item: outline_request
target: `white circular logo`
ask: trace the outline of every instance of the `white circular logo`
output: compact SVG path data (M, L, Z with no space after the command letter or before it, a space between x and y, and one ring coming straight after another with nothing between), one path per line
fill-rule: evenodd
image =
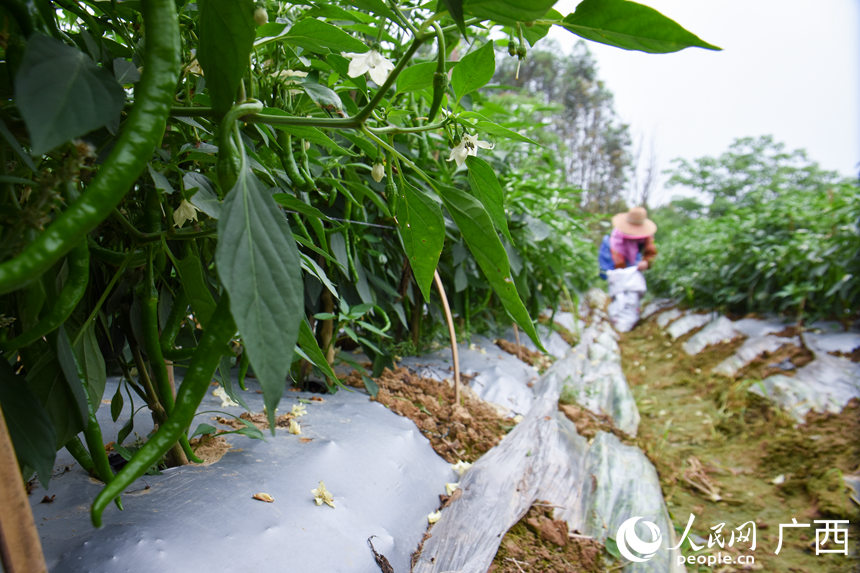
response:
M633 562L644 562L649 560L654 556L661 545L662 541L662 535L658 526L654 523L650 521L643 521L643 523L650 531L652 539L650 542L642 540L636 533L635 529L636 523L643 519L641 516L635 516L624 521L618 529L616 537L616 542L619 552L627 559Z

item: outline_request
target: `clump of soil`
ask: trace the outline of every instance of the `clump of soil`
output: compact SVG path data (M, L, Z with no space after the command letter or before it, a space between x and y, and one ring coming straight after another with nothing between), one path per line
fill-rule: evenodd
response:
M491 406L466 392L461 392L461 404L455 404L455 394L453 386L447 383L421 377L400 366L395 370L386 369L376 380L379 390L374 399L395 412L410 419L429 440L435 451L448 462L455 463L459 460L473 462L499 442L504 435L516 425L512 419L503 417ZM364 388L364 383L360 374L354 372L344 379L344 384Z
M613 434L623 442L629 445L634 443L631 437L622 431L616 428L611 418L605 414L597 414L577 404L560 403L559 408L565 415L568 419L574 423L578 434L590 440L594 438L598 432L602 431Z
M851 502L841 475L857 473L860 468L860 401L854 400L838 414L810 413L802 425L768 400L749 391L760 381L768 365L786 358L798 363L809 357L798 348L783 348L741 372L734 380L712 374L713 367L733 353L741 340L709 347L696 356L687 356L651 318L621 337L622 364L642 418L637 441L656 466L670 515L676 528L682 531L691 513L695 518L691 531L708 553L717 551L720 547L706 548L713 527L722 523L724 534L751 520L757 528L756 568L771 572L786 573L802 571L835 572L857 568L857 506ZM816 519L849 519L849 554L815 554ZM781 524L791 523L792 518L811 527L786 532L780 554L775 555ZM691 551L687 541L682 549Z
M831 355L847 358L854 362L860 362L860 347L856 347L853 351L849 352L835 351L830 352Z
M200 465L208 466L219 461L233 446L223 437L219 436L205 435L200 437L191 439L190 444L195 454L204 461Z
M538 351L534 351L526 347L504 339L496 339L495 344L501 349L515 356L522 361L534 367L540 372L545 370L552 364L552 358Z
M262 412L242 412L239 416L242 420L246 420L262 431L270 429L266 413ZM296 418L291 412L275 417L275 427L282 429L289 429L291 420ZM219 423L235 429L242 429L246 427L244 423L234 418L220 417L215 418Z
M524 571L542 573L594 573L606 571L604 546L595 539L580 535L569 536L566 522L552 518L552 506L545 504L534 504L522 519L509 530L503 540L488 573L520 573Z
M775 374L781 374L789 376L793 376L797 369L813 361L815 356L806 346L787 343L773 352L765 352L758 356L736 375L751 378L764 379Z

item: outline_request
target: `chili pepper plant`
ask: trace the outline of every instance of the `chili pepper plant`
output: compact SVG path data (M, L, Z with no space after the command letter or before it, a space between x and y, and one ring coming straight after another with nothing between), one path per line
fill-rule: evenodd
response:
M583 0L570 15L553 10L554 0L443 0L437 4L390 0L301 3L241 0L149 0L114 2L83 0L7 0L0 8L0 322L0 399L24 477L49 481L56 450L65 447L106 486L93 502L92 519L97 526L106 507L154 463L183 464L196 459L187 438L195 410L216 375L229 395L239 399L229 373L237 367L239 386L250 372L259 380L270 422L286 383L316 370L333 392L339 383L331 367L340 346L358 345L380 366L390 354L391 342L411 337L416 343L436 319L432 282L438 269L444 284L457 284L459 313L513 323L540 345L522 290L545 293L545 305L575 284L553 284L553 264L575 269L581 261L564 259L562 250L576 239L568 235L557 249L522 231L532 220L513 215L517 205L549 213L541 198L559 202L559 191L545 192L546 169L519 170L504 159L513 146L540 146L518 130L480 90L492 79L497 57L516 57L526 66L528 50L555 25L587 39L645 52L669 52L692 46L715 49L670 19L645 6L624 0ZM118 436L104 436L94 414L104 403L115 420L145 403L158 427L116 476L107 462L104 441L123 442L132 430L128 423ZM103 396L108 374L123 378L114 396ZM560 281L572 282L577 273L563 270Z

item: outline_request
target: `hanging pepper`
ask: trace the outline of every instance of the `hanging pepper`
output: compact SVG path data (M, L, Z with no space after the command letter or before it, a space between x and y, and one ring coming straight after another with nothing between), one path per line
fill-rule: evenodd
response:
M40 235L15 257L0 264L0 294L19 289L46 271L64 255L85 239L86 235L102 222L121 201L145 167L164 132L178 78L181 63L180 50L181 44L175 0L144 0L142 4L146 35L142 77L136 88L134 105L115 145L96 176L77 200L58 216Z
M225 293L221 298L201 339L178 391L172 411L158 429L134 455L116 476L98 495L94 501L91 510L92 523L97 527L101 527L101 516L107 505L153 465L184 435L194 416L199 405L206 393L224 352L235 331L235 325L230 311L228 298Z

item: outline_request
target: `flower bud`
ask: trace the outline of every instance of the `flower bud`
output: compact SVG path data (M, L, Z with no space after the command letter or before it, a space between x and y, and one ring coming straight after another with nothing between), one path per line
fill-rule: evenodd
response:
M380 182L385 176L385 171L384 167L382 163L377 163L373 165L371 173L372 177L376 182Z
M264 6L258 6L254 12L254 20L257 26L261 26L269 22L268 14Z

